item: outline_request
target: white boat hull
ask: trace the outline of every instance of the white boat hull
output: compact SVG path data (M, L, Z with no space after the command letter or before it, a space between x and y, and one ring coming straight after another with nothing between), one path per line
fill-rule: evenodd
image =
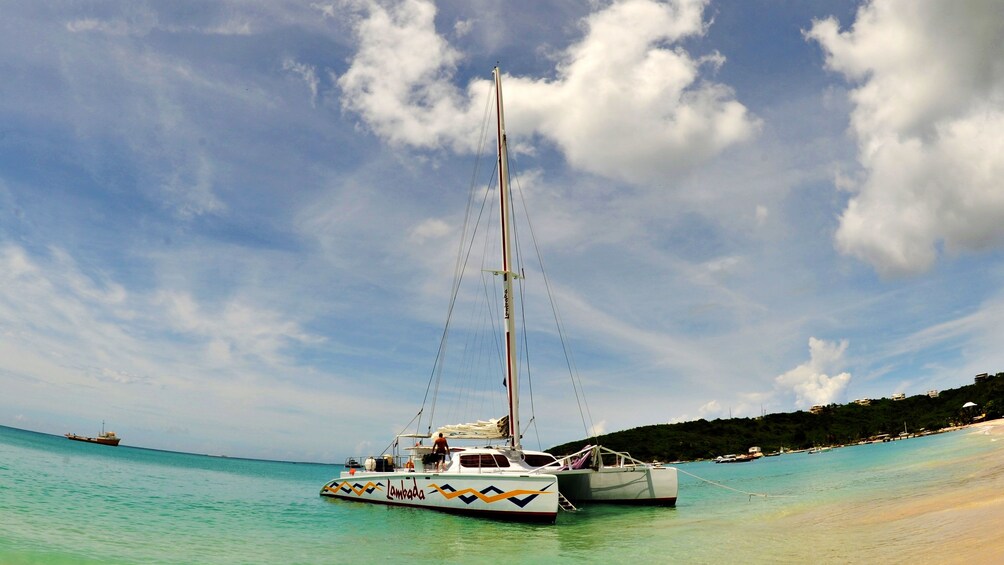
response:
M516 521L553 523L556 519L558 504L558 479L554 475L546 474L537 475L497 474L394 472L383 473L362 471L352 474L345 472L322 488L320 495L339 499L388 505L424 508L453 513Z
M586 502L665 506L675 506L678 494L677 470L671 467L653 466L626 466L624 467L603 467L599 469L587 469L565 470L556 472L559 482L561 493L567 498L578 503Z

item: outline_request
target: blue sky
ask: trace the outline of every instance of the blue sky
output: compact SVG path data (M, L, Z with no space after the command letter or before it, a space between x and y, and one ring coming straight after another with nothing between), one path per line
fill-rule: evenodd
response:
M961 386L979 372L1002 370L1004 201L1004 18L997 2L969 2L963 11L942 2L421 2L24 2L5 6L0 28L0 424L54 433L94 432L104 419L132 445L235 456L328 461L381 449L419 408L438 346L490 69L502 64L508 127L518 170L597 431L611 431L655 423L789 411L817 404ZM578 439L585 435L568 378L545 353L535 377L533 448Z

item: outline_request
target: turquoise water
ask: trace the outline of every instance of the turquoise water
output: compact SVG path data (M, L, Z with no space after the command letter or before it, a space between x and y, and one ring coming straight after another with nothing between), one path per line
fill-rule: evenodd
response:
M621 562L640 559L658 563L718 563L727 558L750 562L898 562L918 559L922 562L992 562L1004 555L1000 535L991 539L1004 507L1004 436L977 435L970 430L889 443L843 448L816 455L801 453L730 465L694 463L680 465L680 498L676 509L593 506L575 514L560 514L556 526L508 524L423 511L338 501L317 496L321 486L340 471L340 466L231 459L71 442L64 438L0 427L0 563L185 563L516 562L522 563ZM744 492L767 493L766 498L729 490L689 476L684 471Z

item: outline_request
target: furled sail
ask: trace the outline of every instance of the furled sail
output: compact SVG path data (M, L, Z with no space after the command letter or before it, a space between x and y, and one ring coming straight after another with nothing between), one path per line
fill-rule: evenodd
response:
M437 436L441 433L448 439L503 439L509 437L509 419L507 415L499 419L480 420L473 423L456 424L443 426L434 432L433 437Z

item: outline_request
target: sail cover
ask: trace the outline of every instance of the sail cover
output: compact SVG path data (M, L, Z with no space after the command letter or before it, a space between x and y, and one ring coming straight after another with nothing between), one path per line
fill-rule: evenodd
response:
M458 424L442 426L432 435L435 437L441 433L448 439L503 439L509 437L509 419L507 415L499 419L480 420L473 423Z

